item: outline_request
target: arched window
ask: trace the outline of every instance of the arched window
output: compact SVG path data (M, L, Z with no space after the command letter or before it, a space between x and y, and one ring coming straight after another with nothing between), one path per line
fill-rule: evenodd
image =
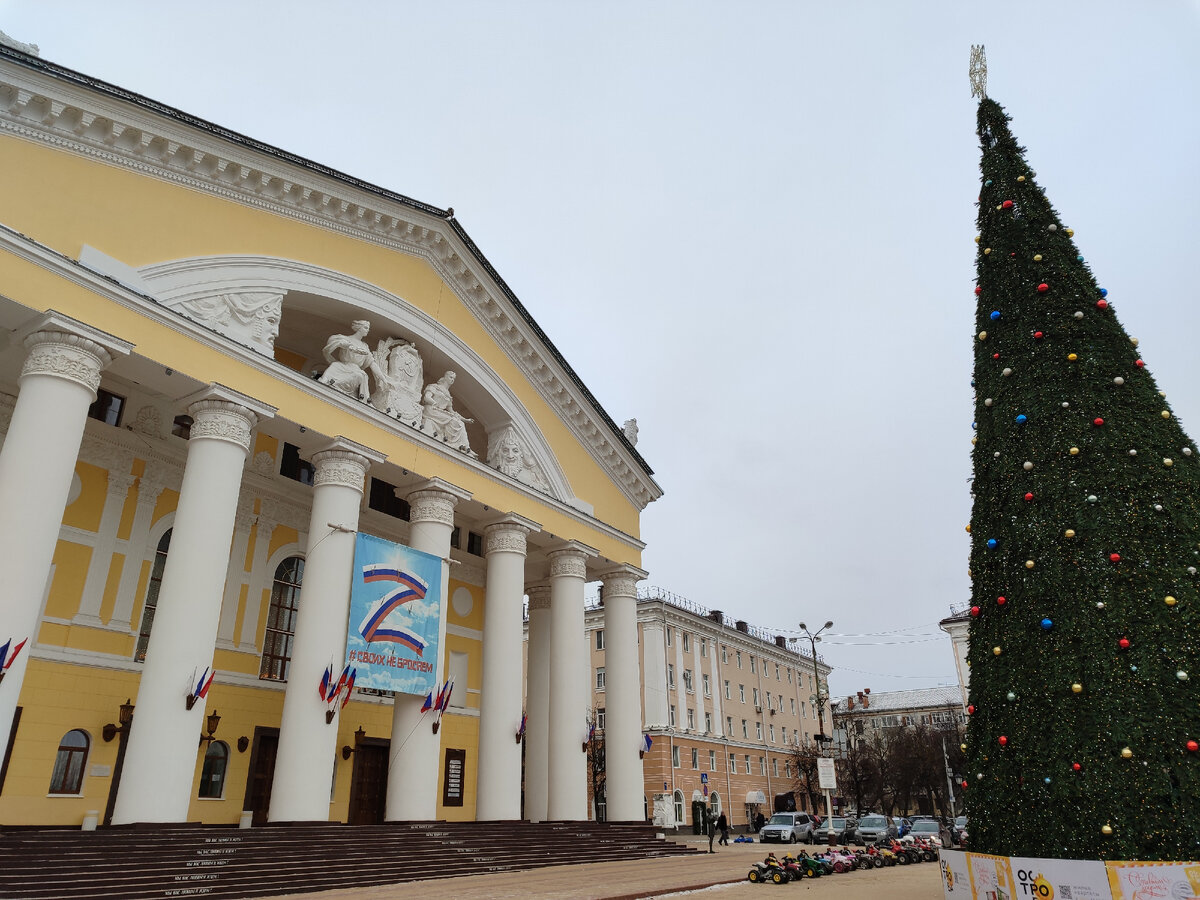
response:
M207 798L220 799L223 795L225 776L229 755L228 745L221 741L214 741L210 742L205 754L198 794L199 798Z
M714 816L719 816L721 812L721 803L719 793L715 790L710 793L709 801L711 810Z
M289 557L278 566L275 573L259 678L286 681L288 677L300 593L303 575L304 561L301 557Z
M81 794L83 775L90 742L87 734L81 730L71 730L63 737L57 752L49 790L50 794Z
M157 546L146 594L140 629L134 657L136 662L144 662L146 651L150 637L164 568L167 557L173 529L168 529L163 535Z
M677 789L674 793L675 820L677 825L683 825L686 823L683 793Z

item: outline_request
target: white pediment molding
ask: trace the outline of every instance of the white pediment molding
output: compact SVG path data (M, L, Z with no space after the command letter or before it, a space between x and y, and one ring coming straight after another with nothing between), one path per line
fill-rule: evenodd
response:
M31 67L0 55L0 132L5 132L364 240L424 259L468 307L612 480L639 509L661 496L662 490L605 412L596 404L508 293L507 288L453 219L453 214L375 187L113 87L47 64Z

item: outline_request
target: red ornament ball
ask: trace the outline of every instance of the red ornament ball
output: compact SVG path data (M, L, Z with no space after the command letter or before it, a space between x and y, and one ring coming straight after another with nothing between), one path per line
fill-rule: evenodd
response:
M1002 595L997 597L997 604L1002 606L1007 602L1005 596Z
M1109 560L1115 563L1120 561L1121 557L1119 553L1114 552L1109 555Z
M1043 338L1043 332L1039 331L1036 331L1033 335L1035 339L1039 339Z
M1040 283L1037 287L1038 292L1044 293L1044 292L1048 291L1049 287L1047 283Z
M1072 764L1073 771L1077 772L1081 771L1082 765L1076 762Z
M975 711L975 709L974 705L968 705L967 710L967 711L969 715L973 715Z
M965 779L961 782L961 786L964 791L968 789L968 783Z
M1194 740L1189 740L1186 745L1187 749L1191 752L1197 752L1200 748L1200 743Z
M1034 495L1030 492L1027 492L1024 496L1025 501L1031 501L1034 499Z
M1124 649L1128 649L1131 643L1128 638L1122 637L1118 642L1119 647L1124 650Z
M980 606L971 606L970 613L972 617L978 617L981 611Z
M993 358L994 360L998 360L1000 358L1000 354L998 352L993 354Z
M1104 422L1103 418L1098 417L1093 420L1094 426L1098 427L1103 426Z
M976 286L975 290L974 291L977 296L982 294L982 290L981 286Z
M1007 736L1001 735L998 739L999 745L1003 747L1007 745L1008 741Z
M1011 209L1014 205L1012 200L1004 200L1001 206L1005 209Z
M1103 299L1096 302L1096 307L1102 310L1107 309L1108 305L1107 301Z
M1145 364L1143 360L1142 359L1138 359L1135 361L1135 365L1140 368L1143 368Z

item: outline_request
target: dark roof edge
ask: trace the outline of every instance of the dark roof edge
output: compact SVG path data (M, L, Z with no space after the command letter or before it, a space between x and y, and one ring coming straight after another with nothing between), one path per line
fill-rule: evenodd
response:
M210 134L218 138L277 158L288 163L371 193L429 215L444 219L464 243L479 264L484 267L517 311L544 344L594 409L600 413L613 435L638 463L647 476L653 476L653 470L634 447L513 292L454 217L453 210L439 208L362 180L192 115L137 93L15 49L0 43L0 56L28 68L45 72L68 82L135 105Z

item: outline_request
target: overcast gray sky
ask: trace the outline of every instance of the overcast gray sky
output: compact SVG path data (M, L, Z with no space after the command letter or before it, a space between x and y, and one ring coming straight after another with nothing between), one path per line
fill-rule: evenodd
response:
M786 634L832 617L838 637L823 645L835 695L953 683L952 650L935 623L970 595L967 581L975 215L979 155L967 73L970 44L987 44L990 95L1005 105L1042 183L1189 433L1200 438L1200 315L1195 281L1200 219L1200 4L1181 0L778 2L224 2L194 3L0 0L0 30L41 47L42 56L431 204L454 207L460 221L616 421L638 417L641 450L667 493L642 516L650 583Z

